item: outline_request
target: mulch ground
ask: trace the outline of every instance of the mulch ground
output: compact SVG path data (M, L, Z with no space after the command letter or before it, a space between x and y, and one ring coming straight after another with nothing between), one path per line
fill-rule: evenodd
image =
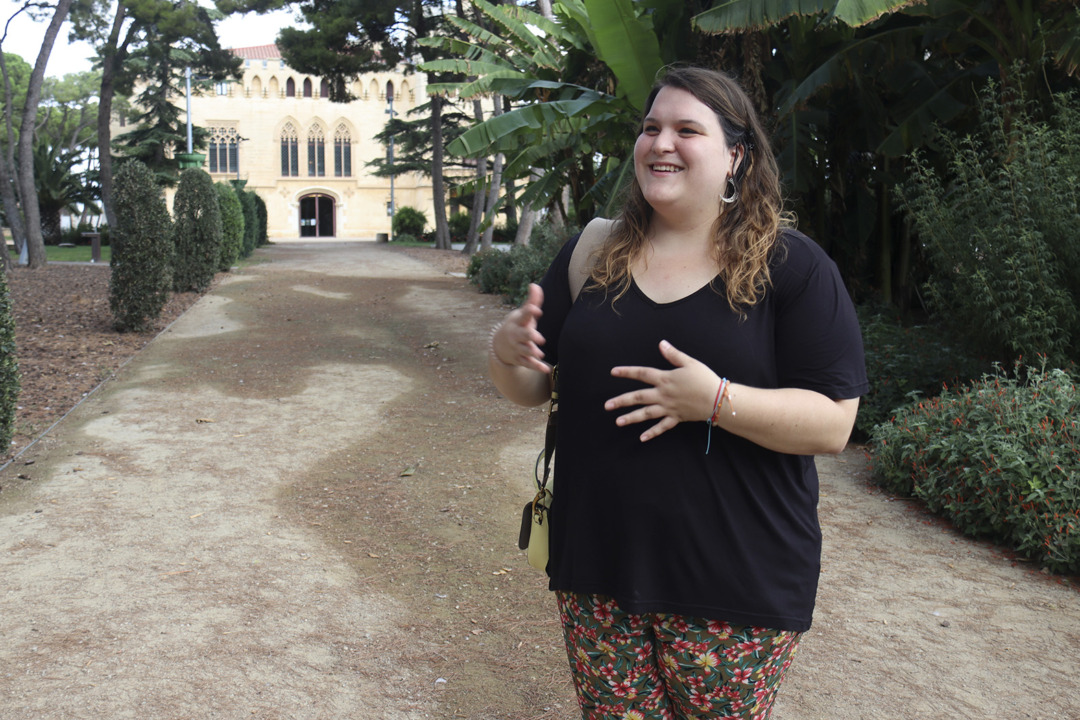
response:
M177 293L172 296L152 330L142 333L120 333L113 329L108 296L110 269L107 265L52 263L40 269L14 268L7 277L16 329L16 342L21 384L12 446L1 458L6 461L26 447L68 412L83 398L124 364L198 299L198 293Z
M174 293L152 329L142 333L121 333L113 329L108 296L110 266L73 263L51 263L40 269L14 268L7 276L16 328L16 342L21 381L13 441L7 452L0 454L0 464L6 462L32 443L198 300L199 293ZM458 252L421 248L393 248L398 251L432 264L447 272L463 272L468 260Z

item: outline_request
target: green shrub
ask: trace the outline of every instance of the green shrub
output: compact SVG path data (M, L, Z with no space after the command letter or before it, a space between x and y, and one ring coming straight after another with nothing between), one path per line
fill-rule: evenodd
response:
M407 235L419 236L423 235L427 220L423 212L408 206L396 208L392 223L392 228L395 239L400 235Z
M1080 161L1074 148L1080 145L1080 106L1075 97L1057 97L1055 124L1036 122L1027 114L1021 101L1011 99L991 85L982 97L980 133L962 138L945 135L949 176L943 179L918 156L913 157L911 176L900 192L934 268L927 287L935 313L949 323L950 330L980 353L1005 361L1022 356L1046 355L1052 365L1061 366L1080 358L1080 242L1075 227L1080 211Z
M222 223L222 238L218 269L222 271L228 271L237 261L243 248L245 232L243 212L241 202L232 186L228 183L218 182L215 186Z
M111 271L109 287L110 307L116 328L121 331L145 331L158 318L168 298L172 280L172 264L174 253L173 227L164 198L152 172L141 162L132 160L123 164L114 175L113 199L118 223L111 230Z
M939 397L920 401L902 409L892 421L876 427L872 441L874 480L889 491L922 499L930 510L948 517L964 534L995 539L1056 572L1080 575L1080 426L1076 425L1080 401L1074 377L1065 371L1017 367L1015 377L998 370L969 385L943 391Z
M253 192L237 188L237 195L241 203L244 220L244 232L242 249L240 257L245 258L249 257L257 246L259 230L258 225L258 214L256 196Z
M448 225L452 242L465 242L471 222L469 214L457 212L451 215L448 219Z
M406 243L417 243L418 239L414 236L407 233L400 234L394 237L395 242Z
M509 253L499 249L490 249L477 251L471 257L466 270L466 276L470 283L476 286L481 293L507 295L511 261Z
M181 173L173 207L175 219L174 228L175 245L173 287L178 292L194 291L203 292L208 288L220 265L222 238L222 217L219 209L217 193L210 175L198 168L188 168Z
M494 249L477 252L472 257L466 271L467 279L483 293L500 294L511 304L520 304L526 297L528 284L540 280L568 237L567 233L558 231L548 224L536 224L528 246L515 245L508 249Z
M867 373L871 381L871 389L860 401L854 436L856 440L865 440L876 425L888 420L896 409L909 403L912 396L931 397L938 394L944 385L955 385L979 377L989 366L967 355L963 348L953 346L944 341L947 336L942 328L929 325L904 326L884 308L869 305L858 307L858 313L864 342Z
M256 247L268 244L268 213L265 201L256 193L252 192L256 208L257 231L256 238Z
M15 328L6 274L0 270L0 456L5 455L10 448L11 440L14 433L15 419L20 387L15 338Z
M503 225L494 227L493 238L493 242L502 243L512 243L515 241L519 222L506 220Z

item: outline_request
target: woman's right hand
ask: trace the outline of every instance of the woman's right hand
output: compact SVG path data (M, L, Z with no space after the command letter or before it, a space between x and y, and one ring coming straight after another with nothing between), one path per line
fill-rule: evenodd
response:
M510 313L492 335L491 352L495 360L505 366L518 366L538 371L546 374L551 372L551 367L543 361L544 354L540 347L545 343L545 338L537 331L537 320L542 315L543 291L539 285L530 283L527 297L521 306Z

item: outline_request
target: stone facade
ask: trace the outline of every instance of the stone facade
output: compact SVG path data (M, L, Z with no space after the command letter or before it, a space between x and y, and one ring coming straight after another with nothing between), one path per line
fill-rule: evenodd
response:
M191 97L191 122L210 131L210 146L202 151L208 155L203 165L215 181L246 180L245 188L257 192L267 204L269 239L305 238L374 239L380 233L390 233L391 180L371 176L365 163L386 154L386 148L372 137L382 130L389 116L388 88L392 91L392 108L399 117L426 100L424 75L383 72L366 75L353 83L352 93L357 99L347 104L330 102L322 79L299 73L286 66L275 44L232 50L244 60L242 80L216 86L209 92ZM412 174L394 179L394 207L413 206L433 220L431 179ZM125 131L115 120L114 136Z

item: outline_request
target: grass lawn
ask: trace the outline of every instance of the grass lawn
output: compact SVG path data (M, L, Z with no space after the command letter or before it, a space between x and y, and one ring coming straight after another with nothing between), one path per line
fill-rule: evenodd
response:
M89 262L91 259L91 248L89 245L81 246L71 247L46 246L46 256L49 261L68 262ZM111 246L102 246L100 250L101 259L100 260L102 264L109 264L111 256Z
M46 245L46 256L48 261L63 262L91 262L91 249L90 245L69 247L50 246ZM111 258L111 248L104 245L101 249L101 264L108 265ZM17 261L14 246L8 243L8 251L10 256Z

